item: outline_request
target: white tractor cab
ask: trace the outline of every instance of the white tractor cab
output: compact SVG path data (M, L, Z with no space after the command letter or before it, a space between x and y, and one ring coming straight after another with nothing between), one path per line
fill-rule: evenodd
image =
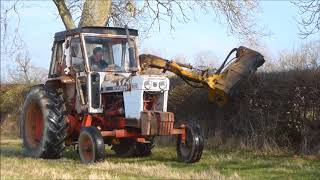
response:
M151 150L154 146L154 136L177 135L177 155L179 161L190 163L196 162L200 160L203 148L203 134L199 125L189 121L174 125L174 114L167 111L169 81L167 77L159 75L144 75L140 73L140 67L136 42L138 34L137 30L125 28L105 27L85 27L56 33L52 50L52 58L47 82L43 85L34 86L27 95L21 118L21 130L23 141L24 154L31 157L54 158L60 157L65 145L77 145L81 161L87 164L104 159L104 144L111 145L113 150L120 156L146 156L151 154Z
M57 33L55 37L65 36L64 42L62 48L64 56L65 54L66 66L63 72L68 75L74 72L77 80L76 83L79 88L80 94L76 107L79 114L81 109L87 109L87 113L102 113L107 106L103 101L103 94L120 92L123 93L123 99L124 107L118 111L122 111L126 118L133 118L140 119L140 114L144 109L144 98L148 98L148 95L156 97L156 101L155 106L148 110L162 111L166 113L169 85L169 80L167 77L158 75L139 75L139 62L136 43L136 39L138 35L137 30L128 29L128 37L124 28L96 28L81 28L74 31L79 33L67 32ZM100 67L94 63L94 49L99 49L103 57L99 60L108 65L104 67ZM54 65L53 63L50 70L54 71Z

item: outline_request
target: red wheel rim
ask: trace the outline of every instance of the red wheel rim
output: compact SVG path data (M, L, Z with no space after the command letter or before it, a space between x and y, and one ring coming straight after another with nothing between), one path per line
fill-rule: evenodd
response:
M88 134L82 134L81 136L80 134L79 145L79 154L80 152L82 159L83 157L84 162L89 163L93 161L94 157L94 146L92 140Z
M28 110L26 114L25 121L25 133L26 139L29 145L33 148L37 148L39 145L41 141L43 134L44 124L43 115L41 109L41 108L38 103L34 102L32 102L29 106Z

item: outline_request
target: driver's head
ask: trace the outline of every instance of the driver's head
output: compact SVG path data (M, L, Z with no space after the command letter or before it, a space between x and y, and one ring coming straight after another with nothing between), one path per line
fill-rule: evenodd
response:
M97 61L102 60L103 52L101 47L97 47L93 49L93 54L95 62L99 62Z

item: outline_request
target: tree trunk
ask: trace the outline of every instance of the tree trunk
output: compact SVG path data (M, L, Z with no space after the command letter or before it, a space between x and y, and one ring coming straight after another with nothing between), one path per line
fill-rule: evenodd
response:
M70 12L66 5L64 0L53 0L53 1L55 4L58 10L60 16L67 30L74 29L75 27L75 25Z
M111 13L111 4L112 0L86 0L84 4L82 13L80 21L78 26L80 27L91 26L105 26L108 21L110 13Z

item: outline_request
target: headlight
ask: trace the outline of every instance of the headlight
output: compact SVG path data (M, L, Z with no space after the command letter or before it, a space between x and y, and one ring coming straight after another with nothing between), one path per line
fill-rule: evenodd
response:
M151 89L152 85L152 82L148 80L149 81L145 81L144 83L144 87L148 90Z
M167 86L167 85L166 81L161 81L159 84L159 88L162 90L164 90Z

